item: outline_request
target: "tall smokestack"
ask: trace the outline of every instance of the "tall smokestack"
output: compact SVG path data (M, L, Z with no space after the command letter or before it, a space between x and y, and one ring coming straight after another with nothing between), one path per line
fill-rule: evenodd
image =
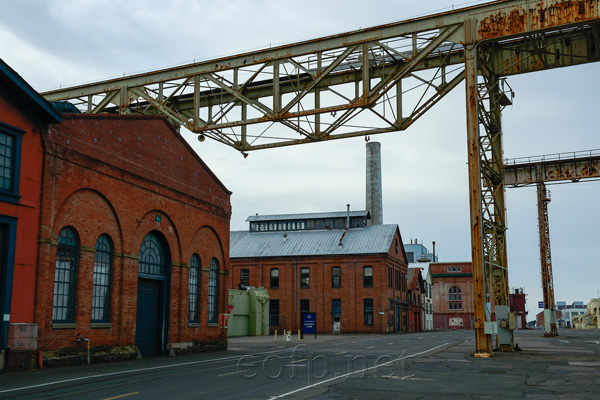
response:
M382 193L381 162L381 146L379 142L367 142L366 147L366 207L371 215L371 225L379 225L383 224Z

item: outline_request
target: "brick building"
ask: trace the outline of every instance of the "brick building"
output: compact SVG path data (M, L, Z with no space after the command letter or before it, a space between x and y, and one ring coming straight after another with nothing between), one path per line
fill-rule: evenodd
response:
M240 282L247 280L251 286L264 286L270 295L270 324L272 329L300 329L301 312L316 312L317 332L330 333L334 330L334 322L340 322L341 333L370 332L390 332L407 330L406 284L407 264L398 225L367 225L368 211L345 212L252 216L248 218L249 231L231 232L230 273L229 287L237 289Z
M24 362L35 348L34 304L35 292L36 253L38 226L40 210L40 194L43 155L41 133L46 130L49 124L60 122L60 115L11 68L0 59L0 370L7 361L9 367L17 367ZM9 347L11 358L6 357Z
M517 288L512 291L514 292L509 294L510 306L510 311L514 313L515 319L516 329L527 329L527 316L528 312L526 310L526 295L524 292L523 288Z
M218 325L218 315L225 310L229 245L230 193L168 122L161 117L64 114L62 124L53 126L43 137L45 150L42 189L42 211L40 221L35 316L38 331L37 342L46 366L83 359L85 344L77 338L90 339L93 360L101 358L136 358L136 348L144 356L202 350L209 348L226 348L226 334Z
M432 294L433 312L433 321L434 329L473 329L474 308L474 304L472 276L472 262L439 262L437 263L430 263L430 267L433 280Z
M424 303L425 285L421 273L421 268L417 267L408 267L407 282L408 291L407 295L409 320L408 323L408 330L412 332L416 331L420 331L424 329Z

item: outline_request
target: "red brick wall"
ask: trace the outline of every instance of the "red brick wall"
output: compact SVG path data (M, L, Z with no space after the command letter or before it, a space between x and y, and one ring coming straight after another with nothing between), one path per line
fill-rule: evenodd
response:
M473 329L472 322L474 315L473 313L469 313L451 312L449 311L445 313L434 313L433 318L434 330L453 329L454 327L457 329ZM463 324L462 326L458 325L453 325L451 319L462 319Z
M39 350L52 350L79 346L75 340L78 333L91 339L92 345L123 346L134 344L137 300L138 258L142 241L149 232L158 231L166 238L171 258L169 313L169 342L222 340L226 337L223 329L207 325L207 299L208 269L212 258L217 258L220 268L219 313L225 310L229 249L230 193L218 180L165 120L157 117L95 116L67 116L61 125L54 127L44 136L45 144L44 172L36 308L35 317L39 327ZM60 230L66 226L72 226L78 233L81 247L78 269L76 300L76 329L55 329L51 325L57 238ZM114 241L115 253L112 278L111 307L111 326L102 328L91 328L91 309L94 250L97 239L104 232ZM195 252L201 259L200 327L187 325L188 299L189 260Z
M317 331L323 333L332 333L331 299L341 299L341 333L375 333L388 331L388 314L396 313L388 305L388 298L398 297L402 300L406 298L406 292L395 290L392 283L392 289L388 288L387 277L387 265L395 268L402 274L407 274L407 265L401 254L396 255L394 249L390 249L390 253L386 255L343 256L254 259L231 259L229 287L237 290L240 280L240 270L246 268L250 270L249 284L256 287L263 286L268 290L270 298L280 300L280 313L283 317L283 328L297 331L300 327L300 301L307 298L310 302L310 311L316 313L317 323ZM364 325L364 298L373 298L374 325ZM367 265L373 266L373 287L363 288L363 268ZM331 288L331 270L333 266L341 267L341 288ZM300 288L300 272L303 267L310 267L310 288ZM279 268L279 288L270 288L270 268ZM378 315L381 310L385 315ZM400 245L402 240L398 238Z
M472 264L469 262L452 262L448 263L431 263L430 267L433 279L432 293L434 329L452 329L449 319L456 318L460 318L463 322L463 326L456 326L457 329L472 329L471 320L473 316L473 301ZM454 286L460 288L462 297L462 309L458 310L449 308L449 289Z
M527 329L527 322L526 299L526 294L522 293L512 293L509 295L510 299L510 311L515 314L515 319L519 319L521 322L515 321L521 329Z

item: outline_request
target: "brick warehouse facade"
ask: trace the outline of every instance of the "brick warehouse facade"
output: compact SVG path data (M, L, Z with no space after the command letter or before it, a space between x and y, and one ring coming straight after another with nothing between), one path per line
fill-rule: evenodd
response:
M434 329L473 329L473 323L474 314L473 303L474 305L472 274L472 262L440 262L438 263L430 263L430 267L433 280L432 292L433 310L433 321Z
M316 312L317 333L331 333L334 329L334 322L340 321L340 333L369 333L407 331L406 283L407 265L398 225L380 225L366 226L367 211L351 212L350 229L344 229L347 213L321 213L250 217L250 231L231 232L231 260L229 287L235 289L242 280L247 279L250 286L267 288L270 299L269 309L271 330L298 330L301 326L301 312Z
M93 359L135 358L137 346L143 356L226 347L226 332L218 326L218 316L226 306L226 277L229 260L230 193L167 121L160 117L63 114L63 124L52 127L44 137L45 152L39 242L35 319L38 329L38 347L46 365L82 361L86 345L77 338L90 339Z

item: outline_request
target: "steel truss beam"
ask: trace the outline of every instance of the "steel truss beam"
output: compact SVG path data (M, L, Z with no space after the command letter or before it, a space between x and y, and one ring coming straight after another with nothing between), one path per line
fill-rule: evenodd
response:
M600 59L599 34L600 0L501 0L458 10L269 49L142 74L43 93L47 100L68 100L84 112L160 114L198 134L200 140L209 137L245 153L253 150L405 130L465 79L467 100L467 127L474 280L476 348L477 354L491 355L490 335L484 331L491 310L485 304L507 305L508 292L500 113L506 99L502 91L502 78L511 75L596 61Z
M524 157L515 159L505 160L504 165L504 184L511 187L517 187L531 185L541 183L566 181L577 182L581 180L600 178L600 149L593 150L572 152L530 157Z
M598 0L586 1L583 8L571 1L542 0L533 4L526 0L494 2L464 9L265 50L44 93L49 100L69 100L84 112L101 113L162 114L172 122L244 152L267 148L403 130L407 128L464 80L464 43L489 43L487 59L499 77L598 60Z

